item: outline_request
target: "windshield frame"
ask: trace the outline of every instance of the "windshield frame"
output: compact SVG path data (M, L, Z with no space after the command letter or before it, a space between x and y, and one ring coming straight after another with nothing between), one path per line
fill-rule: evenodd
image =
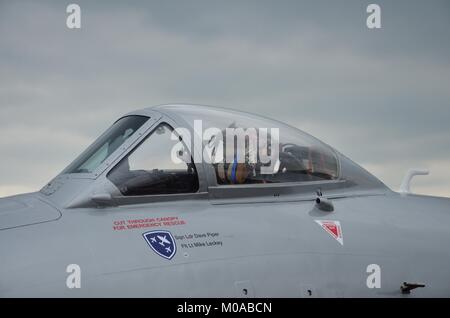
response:
M147 113L142 114L138 113L131 113L123 116L118 119L99 136L78 156L59 174L69 179L96 179L109 167L115 164L116 160L129 151L130 147L132 147L147 135L147 133L161 117L161 114L157 112L151 112L151 114ZM91 172L71 173L66 172L72 165L75 162L84 155L85 151L107 132L110 127L122 119L131 116L137 116L146 117L149 119L127 139L99 165Z

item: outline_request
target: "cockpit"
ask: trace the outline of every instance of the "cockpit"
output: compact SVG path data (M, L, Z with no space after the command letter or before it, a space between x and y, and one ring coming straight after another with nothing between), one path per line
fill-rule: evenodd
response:
M212 107L181 105L165 105L131 113L118 120L69 166L60 175L67 179L93 179L92 192L107 191L112 197L145 197L167 195L186 195L213 191L242 188L266 189L271 186L296 187L304 185L331 184L330 188L362 186L377 187L384 186L378 180L327 145L313 137L295 128L275 120L242 112ZM252 191L251 196L258 192Z

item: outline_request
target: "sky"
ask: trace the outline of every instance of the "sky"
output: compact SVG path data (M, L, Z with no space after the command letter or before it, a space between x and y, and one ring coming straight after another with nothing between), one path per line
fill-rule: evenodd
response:
M332 146L371 172L393 190L397 190L408 168L427 168L432 174L415 178L411 189L416 193L450 197L450 1L427 1L362 1L239 0L87 1L0 0L0 197L38 190L60 172L100 134L120 116L130 111L159 104L176 103L206 104L243 110L281 120L304 130ZM81 6L81 29L68 29L66 8L71 2ZM381 7L381 29L368 29L366 8L372 2Z

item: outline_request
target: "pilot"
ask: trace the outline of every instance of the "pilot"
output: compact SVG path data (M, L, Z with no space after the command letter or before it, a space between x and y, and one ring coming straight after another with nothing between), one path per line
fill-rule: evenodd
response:
M220 184L245 184L248 179L250 175L250 166L246 163L239 163L235 161L230 164L220 163L216 165L216 173Z
M268 166L258 162L251 162L249 158L258 158L259 153L258 148L270 150L271 146L266 140L259 140L257 136L256 142L249 142L245 149L245 163L237 162L236 158L232 163L222 162L215 165L218 184L245 184L266 183L292 181L304 181L312 179L310 176L312 167L306 168L302 158L308 158L309 147L301 147L294 144L280 144L279 157L274 164L273 169L273 173L267 174L261 174L261 170L262 166ZM236 153L236 145L232 144L230 145L223 145L223 151L225 154L227 150ZM224 153L224 159L227 157Z
M251 146L247 146L245 150L245 162L238 162L235 155L233 162L229 163L226 162L226 155L227 151L232 151L236 155L237 152L237 147L234 143L228 144L225 141L223 144L223 161L215 165L216 173L219 184L236 184L255 183L255 181L252 177L256 176L256 169L257 163L252 163L249 159L256 153L255 159L257 156L257 147L253 150ZM255 143L249 143L252 144L257 145L257 140Z

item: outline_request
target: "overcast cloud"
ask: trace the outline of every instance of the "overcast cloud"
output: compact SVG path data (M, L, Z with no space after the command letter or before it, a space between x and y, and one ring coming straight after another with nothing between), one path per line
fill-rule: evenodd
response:
M450 1L237 1L191 0L169 1L73 1L82 7L82 27L79 31L66 28L66 7L70 1L0 1L0 196L37 190L58 173L119 116L131 110L164 103L183 102L238 108L288 122L328 143L373 173L393 189L397 189L406 170L411 167L430 168L431 176L414 179L413 191L424 194L450 196ZM374 2L382 7L382 30L370 30L365 26L367 5Z

